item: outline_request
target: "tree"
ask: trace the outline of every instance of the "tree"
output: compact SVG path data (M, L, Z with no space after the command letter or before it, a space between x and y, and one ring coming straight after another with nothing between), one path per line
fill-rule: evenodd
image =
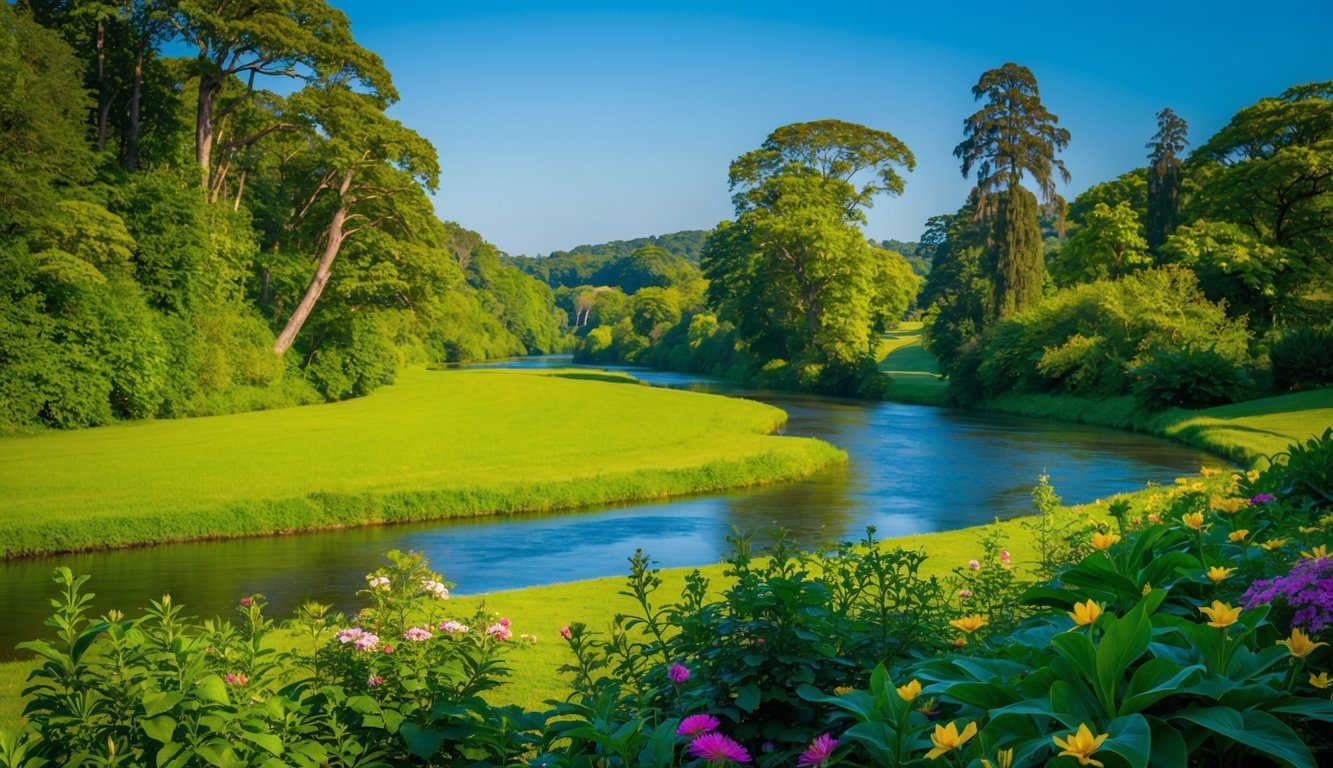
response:
M984 266L993 284L992 319L1003 318L1036 304L1040 300L1044 269L1036 198L1021 185L1025 176L1030 176L1037 184L1043 204L1062 209L1063 203L1056 191L1056 178L1068 182L1069 174L1055 154L1067 147L1070 137L1068 130L1057 127L1058 118L1042 105L1034 75L1025 67L1010 63L984 73L972 90L975 100L986 100L982 108L964 120L965 138L953 151L962 161L962 175L967 178L976 169L979 214L991 223L990 239Z
M1157 114L1158 131L1146 146L1151 149L1148 182L1147 220L1146 224L1148 249L1155 253L1177 226L1181 183L1181 175L1179 154L1188 144L1187 138L1188 124L1168 107Z
M1112 207L1104 203L1097 203L1061 250L1053 269L1060 284L1065 285L1095 280L1120 278L1131 272L1151 266L1152 260L1148 253L1148 244L1142 234L1142 227L1137 214L1128 202L1123 201Z
M384 115L381 101L372 96L350 90L345 85L335 84L326 87L305 89L291 98L293 117L306 125L310 147L305 159L306 172L296 177L311 181L297 192L297 225L316 212L328 216L319 227L322 251L308 288L274 343L274 353L281 356L291 345L327 284L334 262L345 239L362 230L402 222L395 200L400 193L408 196L422 186L433 190L438 182L439 169L434 148L424 138Z

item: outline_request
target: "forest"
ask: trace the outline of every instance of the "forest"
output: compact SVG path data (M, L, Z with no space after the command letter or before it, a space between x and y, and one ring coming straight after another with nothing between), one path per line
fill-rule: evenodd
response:
M509 264L480 234L436 217L428 193L437 186L441 169L434 147L385 112L399 97L379 56L355 43L345 16L322 0L274 3L26 1L0 5L0 364L0 429L86 427L119 420L216 414L359 396L390 382L405 363L474 360L559 350L564 322L547 287Z

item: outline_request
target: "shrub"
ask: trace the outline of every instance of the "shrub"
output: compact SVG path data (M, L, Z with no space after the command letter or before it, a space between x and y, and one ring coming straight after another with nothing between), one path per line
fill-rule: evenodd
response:
M1149 351L1138 364L1131 369L1132 391L1139 405L1150 410L1178 407L1197 409L1243 400L1252 387L1250 377L1235 361L1218 353L1213 345L1204 349L1188 345L1178 349L1154 349Z
M1298 327L1285 330L1272 342L1269 352L1275 387L1280 390L1307 389L1333 385L1333 328Z

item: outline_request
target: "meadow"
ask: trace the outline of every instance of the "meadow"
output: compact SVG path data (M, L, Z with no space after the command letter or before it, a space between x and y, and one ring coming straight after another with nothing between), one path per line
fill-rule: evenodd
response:
M75 432L53 432L0 439L0 557L188 539L247 535L449 517L562 509L607 502L657 498L798 478L846 457L821 441L769 435L786 420L781 410L751 401L649 388L630 379L573 373L411 368L402 373L397 385L353 401L207 418L132 423Z

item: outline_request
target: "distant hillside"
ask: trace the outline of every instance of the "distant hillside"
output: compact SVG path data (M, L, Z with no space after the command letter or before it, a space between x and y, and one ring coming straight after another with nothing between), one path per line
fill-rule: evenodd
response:
M886 239L873 244L886 250L894 251L905 257L915 273L923 277L929 274L931 267L930 259L916 254L920 244L916 242L907 242L890 239Z
M598 284L597 273L611 263L626 259L634 250L647 246L654 246L697 266L704 241L709 233L705 230L689 230L674 233L589 245L579 245L568 251L557 250L546 256L505 256L505 261L544 281L553 288Z

